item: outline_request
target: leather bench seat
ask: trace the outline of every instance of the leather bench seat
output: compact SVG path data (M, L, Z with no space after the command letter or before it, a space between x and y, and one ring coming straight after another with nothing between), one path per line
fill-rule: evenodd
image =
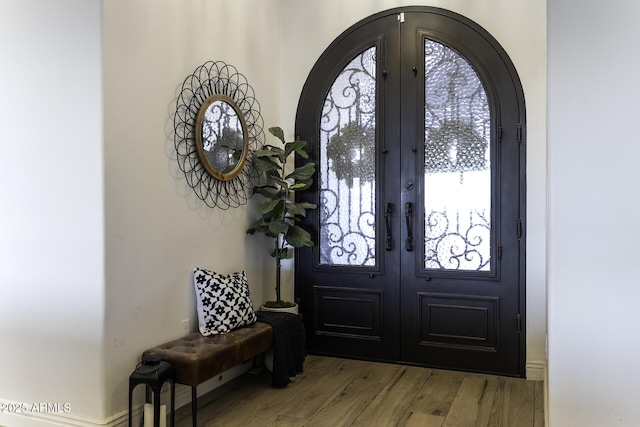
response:
M199 331L147 350L143 353L143 357L152 353L160 355L176 369L176 382L194 387L222 372L248 360L269 349L272 345L273 329L268 323L256 322L250 325L238 328L226 334L219 335L203 336Z

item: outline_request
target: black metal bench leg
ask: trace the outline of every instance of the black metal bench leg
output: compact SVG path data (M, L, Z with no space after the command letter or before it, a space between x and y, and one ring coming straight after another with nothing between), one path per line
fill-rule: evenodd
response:
M197 402L197 388L196 386L192 386L192 425L193 427L197 427L197 409L198 411Z
M175 382L171 380L171 416L170 418L171 422L170 427L175 427Z

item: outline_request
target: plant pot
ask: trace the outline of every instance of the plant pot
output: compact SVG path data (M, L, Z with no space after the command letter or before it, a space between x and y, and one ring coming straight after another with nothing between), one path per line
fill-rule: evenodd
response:
M283 312L297 314L299 313L299 308L298 304L296 304L292 307L267 307L263 305L260 308L261 311L276 312Z
M297 303L292 307L265 307L263 304L260 308L261 311L276 312L281 312L292 313L297 315L299 312L299 307ZM266 369L272 372L273 368L273 351L274 350L270 349L265 353L264 362Z

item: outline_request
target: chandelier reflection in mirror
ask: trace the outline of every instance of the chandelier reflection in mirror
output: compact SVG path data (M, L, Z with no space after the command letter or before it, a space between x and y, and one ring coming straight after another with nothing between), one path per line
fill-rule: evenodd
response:
M185 79L177 100L174 118L174 141L179 167L184 172L187 183L207 206L225 209L237 207L245 204L252 195L252 183L260 176L253 164L253 153L262 146L264 137L260 106L251 87L244 76L234 67L221 61L209 61L199 67Z

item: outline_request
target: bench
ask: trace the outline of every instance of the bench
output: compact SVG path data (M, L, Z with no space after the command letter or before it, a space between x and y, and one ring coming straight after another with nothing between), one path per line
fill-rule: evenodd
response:
M197 386L219 374L264 352L272 346L273 338L273 327L265 322L255 322L253 324L235 329L228 333L220 335L203 336L200 332L196 332L147 350L142 354L143 359L152 353L159 355L174 367L176 375L175 382L181 384L191 386L192 394L192 427L197 427Z

